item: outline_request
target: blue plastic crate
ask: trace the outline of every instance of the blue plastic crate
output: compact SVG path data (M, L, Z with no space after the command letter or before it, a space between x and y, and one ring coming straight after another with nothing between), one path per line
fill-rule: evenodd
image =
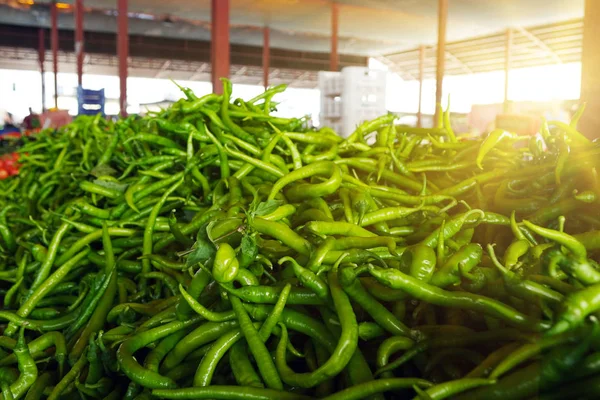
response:
M104 89L97 90L83 89L80 85L77 89L78 105L78 115L95 115L99 113L105 116L104 110L105 102L105 98Z

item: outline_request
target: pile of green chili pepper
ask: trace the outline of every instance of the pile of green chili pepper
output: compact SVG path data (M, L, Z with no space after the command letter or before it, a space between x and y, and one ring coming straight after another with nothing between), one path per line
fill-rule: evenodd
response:
M61 129L44 131L20 148L20 174L0 182L0 332L0 399L392 399L591 399L600 397L600 269L597 262L600 248L600 147L576 130L581 109L570 124L544 121L540 135L523 137L498 129L478 140L466 140L452 132L447 111L434 129L400 127L390 114L362 124L345 140L327 128L308 128L305 118L276 118L274 96L285 88L277 86L250 100L231 99L231 83L224 79L224 93L199 97L184 87L184 97L168 109L147 116L108 121L99 116L79 118Z

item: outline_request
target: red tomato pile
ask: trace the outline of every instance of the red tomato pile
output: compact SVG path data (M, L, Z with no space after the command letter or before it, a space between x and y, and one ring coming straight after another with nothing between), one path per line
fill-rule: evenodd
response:
M0 156L0 180L5 179L11 176L18 174L19 165L18 162L19 155L15 152L16 153L7 154Z

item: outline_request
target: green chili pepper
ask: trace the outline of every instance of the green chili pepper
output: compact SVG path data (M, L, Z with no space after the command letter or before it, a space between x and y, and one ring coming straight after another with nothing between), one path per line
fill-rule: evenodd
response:
M390 287L403 290L415 297L433 304L437 304L441 306L461 308L480 311L481 312L504 320L509 323L527 330L539 330L547 328L547 324L536 320L517 311L493 299L487 298L469 293L462 293L448 292L430 285L427 285L397 270L393 270L389 269L385 270L370 266L369 271L376 279Z
M222 243L217 250L213 264L212 275L217 282L226 283L233 281L238 273L239 269L239 261L237 260L235 251L228 243Z

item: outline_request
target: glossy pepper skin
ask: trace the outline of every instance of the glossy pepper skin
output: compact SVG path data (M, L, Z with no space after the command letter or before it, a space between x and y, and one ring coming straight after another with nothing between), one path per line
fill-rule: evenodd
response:
M430 283L435 286L444 287L451 285L455 285L461 282L461 274L468 273L481 262L483 250L479 244L473 243L464 246L448 258L442 266L435 272L431 278Z
M276 116L282 84L249 99L234 98L231 82L223 79L223 94L196 95L188 87L171 107L147 115L111 120L98 116L81 116L72 123L25 139L19 153L19 174L0 181L0 319L7 322L0 340L0 398L73 398L124 399L172 398L277 399L492 398L594 398L599 391L595 379L600 370L595 316L600 309L599 149L576 129L583 107L570 122L542 121L540 135L531 138L498 129L478 138L455 133L447 107L433 128L406 128L391 113L361 124L345 139L328 127L312 128L307 119Z
M223 243L216 252L214 261L212 274L214 279L218 282L223 283L228 283L234 280L239 270L239 262L237 259L235 251L229 244Z

